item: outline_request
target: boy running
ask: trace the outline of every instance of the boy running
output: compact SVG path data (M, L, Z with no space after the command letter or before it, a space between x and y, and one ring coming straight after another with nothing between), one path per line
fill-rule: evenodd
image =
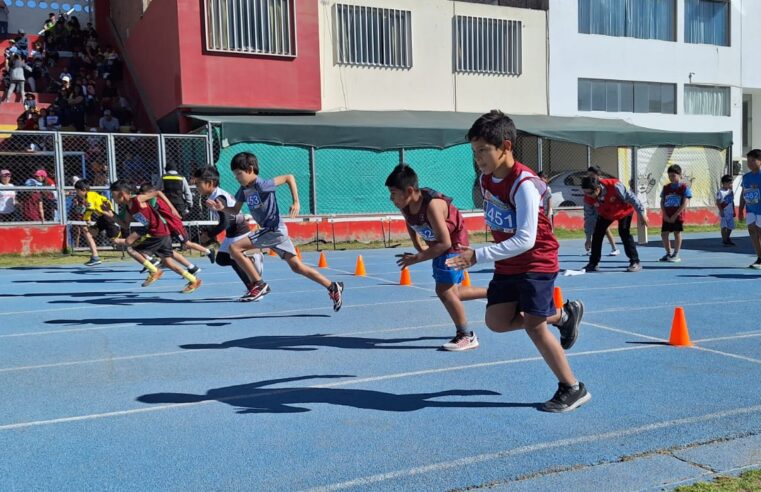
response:
M684 211L688 205L692 195L690 188L686 183L681 182L682 171L680 165L670 165L667 170L668 177L670 182L663 187L661 194L661 207L663 220L661 236L666 254L658 260L664 262L681 262L679 255L682 243L682 235L684 220ZM669 236L672 231L674 235L674 249L672 254Z
M589 401L591 397L582 383L576 379L569 365L562 346L547 328L548 323L559 325L564 347L569 348L575 341L583 312L582 301L568 301L562 309L555 309L553 302L554 282L558 272L558 244L541 204L546 185L533 171L515 160L513 153L517 132L513 121L500 111L494 110L476 120L467 135L472 147L477 165L482 174L479 179L483 194L485 219L497 243L474 250L467 247L461 248L460 255L448 259L446 264L457 269L465 269L477 263L496 262L495 274L488 288L488 300L485 318L486 325L494 332L504 332L524 329L552 371L559 380L558 389L552 398L543 404L542 409L549 412L568 412Z
M247 238L250 231L248 224L243 214L232 215L224 212L217 212L212 208L218 199L227 207L235 204L235 198L226 191L219 187L219 174L215 167L208 166L198 170L194 173L195 183L200 194L206 197L206 204L212 211L212 215L218 222L215 226L210 226L202 231L201 244L210 244L221 232L225 231L225 238L222 242L216 256L216 264L223 266L231 266L239 277L246 287L246 293L253 287L246 273L232 259L229 252L230 245L236 242ZM250 259L254 263L254 267L260 276L263 271L263 255L257 251Z
M747 213L747 220L746 222L750 237L751 242L757 256L757 260L748 267L761 270L761 149L754 149L747 153L747 165L750 171L742 176L742 193L740 202L739 219L742 220L746 211Z
M722 242L724 246L735 246L735 243L731 241L730 236L735 226L734 221L735 214L734 199L734 194L732 189L733 179L731 175L724 175L721 179L721 188L716 195L716 203L718 210L718 214L720 218Z
M180 293L192 293L201 285L201 281L192 274L180 268L174 260L169 228L158 212L147 203L151 199L145 195L135 195L133 187L120 179L111 184L110 189L115 201L127 209L127 223L133 218L142 224L146 229L146 237L138 244L134 244L134 250L141 254L145 253L158 256L161 260L162 264L187 280L188 283ZM151 262L145 259L142 264L151 273L142 286L148 286L157 280L163 275L162 271L157 269Z
M91 252L91 259L85 263L85 266L94 266L102 263L99 257L94 237L102 231L105 231L109 239L113 240L119 238L121 233L119 226L114 221L111 204L107 198L99 193L90 190L90 185L87 180L81 179L74 184L76 195L76 206L77 212L83 214L83 220L87 223L82 228L87 243Z
M241 186L235 196L235 202L232 206L223 204L220 198L208 204L213 210L238 215L243 204L247 204L250 212L260 228L248 235L249 241L240 241L230 244L230 255L239 267L246 272L252 287L240 300L245 301L254 301L267 294L271 290L244 252L256 248L270 248L288 264L292 271L318 283L327 289L334 311L340 310L342 302L343 283L330 281L313 268L302 263L297 256L295 247L288 236L287 227L281 219L275 193L277 186L288 183L293 199L289 213L289 217L295 217L299 210L299 200L296 182L293 175L284 175L269 179L259 178L259 164L255 155L248 152L242 152L235 155L231 161L230 167Z
M452 199L438 192L428 188L419 188L418 177L412 168L404 164L398 164L384 182L390 193L390 199L402 213L406 222L408 233L418 254L404 253L397 262L401 268L432 259L433 274L437 294L455 324L456 333L453 339L443 345L442 349L448 351L461 351L478 348L479 343L475 333L467 329L467 317L461 301L486 298L487 289L462 286L463 273L446 265L446 260L459 254L460 247L469 245L468 234L462 214L452 203ZM420 241L421 236L426 246L422 245Z

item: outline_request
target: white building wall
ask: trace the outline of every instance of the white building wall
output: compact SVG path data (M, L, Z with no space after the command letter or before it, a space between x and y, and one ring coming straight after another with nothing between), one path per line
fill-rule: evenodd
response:
M676 42L584 34L578 33L578 0L550 0L549 23L550 50L549 59L549 114L567 116L577 115L622 119L641 126L674 131L732 131L734 135L734 156L741 152L743 59L742 40L742 1L733 0L731 12L731 47L684 43L684 0L677 0ZM677 84L676 114L622 113L578 110L578 78L656 82ZM684 114L684 85L690 83L690 73L694 84L731 86L731 116L723 117ZM761 12L761 2L756 0L754 8ZM746 6L755 0L744 0ZM757 76L761 84L761 70Z
M322 103L323 111L352 110L414 110L484 112L494 108L517 114L547 114L547 61L546 12L542 11L437 0L321 0L320 5L320 24ZM412 69L392 69L337 64L334 56L335 44L333 32L334 7L336 3L406 10L412 11ZM518 76L467 74L455 73L453 69L453 19L456 14L522 21L522 74Z

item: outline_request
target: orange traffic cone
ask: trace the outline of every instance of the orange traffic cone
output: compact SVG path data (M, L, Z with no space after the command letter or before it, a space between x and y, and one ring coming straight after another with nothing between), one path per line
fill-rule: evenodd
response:
M321 268L326 268L329 266L328 265L324 252L320 252L320 255L318 263L318 267Z
M399 284L403 286L410 286L412 285L410 273L408 268L404 267L401 272Z
M277 256L277 255L273 249L271 248L270 247L268 254L270 256Z
M358 255L354 274L356 276L366 276L366 271L362 255Z
M555 287L554 289L553 298L556 309L562 309L564 304L563 296L562 291L560 287Z
M296 247L296 254L299 260L302 261L303 261L302 254L300 248Z
M683 307L676 307L675 309L670 336L669 344L673 346L691 346L693 345L690 339L684 311Z
M464 270L463 275L463 280L461 284L464 287L470 287L471 285L471 280L469 274L467 270Z

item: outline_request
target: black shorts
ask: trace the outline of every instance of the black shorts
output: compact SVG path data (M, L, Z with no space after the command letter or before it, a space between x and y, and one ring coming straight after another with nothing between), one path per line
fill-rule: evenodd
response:
M173 256L173 252L171 240L169 236L162 236L160 237L146 237L137 243L133 245L133 249L140 253L147 253L153 256L157 256L160 258L167 258Z
M121 231L120 227L116 224L113 218L104 215L100 215L96 220L95 225L99 231L105 231L108 238L111 239L119 238L121 235Z
M548 317L557 314L553 299L554 285L557 273L533 273L532 272L514 275L495 274L488 287L487 296L487 308L492 305L515 302L518 304L518 310L527 314L541 317L546 316Z
M673 223L669 222L663 221L661 231L664 232L683 232L683 225L684 225L682 220L675 220Z

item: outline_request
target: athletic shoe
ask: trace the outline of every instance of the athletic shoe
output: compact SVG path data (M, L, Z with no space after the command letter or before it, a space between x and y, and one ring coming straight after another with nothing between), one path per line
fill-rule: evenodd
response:
M458 332L453 339L441 346L441 349L447 351L462 351L479 348L479 342L475 333L471 331L469 334Z
M642 268L641 264L638 262L634 263L631 263L628 268L627 266L626 272L639 272L643 269Z
M328 289L329 296L333 303L333 308L336 312L340 310L342 306L344 285L343 282L333 282Z
M216 261L216 250L214 249L210 249L208 254L206 255L209 259L212 264L214 264Z
M150 274L149 275L146 280L142 283L142 287L146 287L150 285L161 278L163 275L163 270L157 270L157 271Z
M749 264L749 268L757 269L761 269L761 258L758 258L757 261L750 265Z
M658 260L660 262L669 262L671 257L671 253L667 253Z
M97 257L91 257L89 261L87 261L84 265L89 267L90 266L95 266L100 264L103 262Z
M734 242L730 240L726 243L728 247L729 246L736 246L736 242L735 244Z
M669 257L670 258L666 261L676 263L681 262L681 258L675 253L674 253Z
M559 329L561 338L560 339L561 345L564 350L569 350L576 342L578 335L578 328L584 313L584 303L580 300L576 300L574 301L566 301L562 308L566 315L566 320L560 325L556 325Z
M583 383L579 382L576 390L572 386L562 383L558 383L558 389L550 401L545 402L540 409L547 412L560 413L569 412L575 409L591 400L591 394L586 389Z
M609 254L609 256L619 256L620 254L620 250L616 249L613 249Z
M260 253L255 253L251 259L254 265L254 267L257 272L260 276L263 274L264 264L263 255Z
M598 272L601 270L600 269L598 265L597 265L588 264L581 268L587 272Z
M179 292L185 294L189 294L193 292L198 289L201 285L202 283L201 279L197 279L193 282L188 282L184 288Z
M254 286L243 296L238 300L241 302L247 302L256 301L271 291L268 284L262 281Z
M199 267L194 265L193 267L188 269L187 271L192 275L194 275L202 271Z

